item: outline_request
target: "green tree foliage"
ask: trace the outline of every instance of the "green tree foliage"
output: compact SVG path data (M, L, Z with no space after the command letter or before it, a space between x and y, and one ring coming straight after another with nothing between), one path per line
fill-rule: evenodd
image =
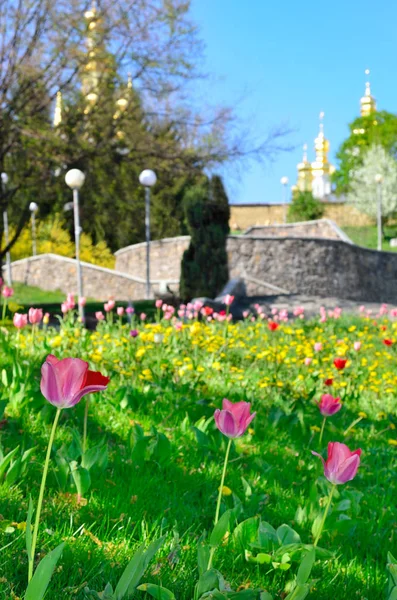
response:
M322 203L313 196L311 192L300 192L297 194L293 195L292 201L288 209L288 222L294 222L307 221L319 219L324 215L324 207Z
M364 155L367 149L374 144L382 146L391 156L397 157L397 115L385 111L381 111L372 114L366 117L359 117L349 124L350 135L341 145L336 155L337 160L339 164L337 169L333 175L332 179L336 186L336 193L339 194L349 192L352 174L363 164Z
M230 209L227 196L220 177L214 176L210 179L189 189L185 194L184 201L188 231L191 237L190 245L183 255L181 270L180 294L182 299L186 301L195 297L205 296L213 298L218 294L227 282L229 277L226 245L229 228Z
M376 144L369 147L364 154L362 164L351 174L350 190L347 196L348 202L354 205L359 211L364 213L375 219L377 214L378 193L381 191L381 202L383 222L397 211L397 160L390 155L382 146ZM382 175L382 184L376 182L376 175ZM381 190L377 188L381 184Z

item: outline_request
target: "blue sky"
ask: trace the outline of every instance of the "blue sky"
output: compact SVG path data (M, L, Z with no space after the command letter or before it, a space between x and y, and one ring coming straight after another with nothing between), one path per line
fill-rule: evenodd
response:
M296 131L286 139L287 143L298 146L292 152L280 154L274 163L263 166L258 164L244 165L237 176L234 168L226 169L223 174L231 203L272 203L282 201L280 178L285 175L289 177L290 183L296 183L296 165L302 157L302 146L306 141L309 146L309 160L314 160L313 143L318 131L318 116L321 110L325 112L325 133L331 144L331 163L338 147L348 133L347 124L359 114L359 101L365 90L365 68L371 68L371 87L379 108L397 112L397 3L386 0L371 1L365 0L334 0L330 2L299 2L295 0L192 0L192 15L200 30L205 46L205 70L211 74L211 79L201 85L201 92L215 104L233 105L244 126L249 125L257 136L265 136L268 130L278 124L286 124Z

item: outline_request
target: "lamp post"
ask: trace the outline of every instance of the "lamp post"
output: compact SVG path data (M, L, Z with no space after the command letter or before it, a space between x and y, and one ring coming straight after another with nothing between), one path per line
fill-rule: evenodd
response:
M283 176L280 181L283 187L283 194L284 214L284 223L288 222L287 221L287 187L289 182L288 177L284 176Z
M382 184L384 179L382 174L379 173L375 175L375 181L377 185L377 226L378 240L377 247L378 251L382 250Z
M154 171L146 169L139 174L139 181L145 188L145 220L146 242L146 299L149 299L151 294L150 285L150 188L156 184L157 177Z
M73 193L74 222L75 242L75 249L77 268L77 273L78 295L79 301L83 296L83 283L80 259L80 236L81 232L79 216L79 191L84 183L85 177L84 173L78 169L70 169L65 176L65 183L72 189ZM79 314L82 321L84 320L84 306L78 301L79 309Z
M12 284L11 258L9 250L6 254L6 273L7 283L10 287ZM6 208L3 212L3 223L5 242L5 246L7 247L9 243L9 235L8 216ZM1 174L1 184L2 186L3 198L6 194L6 187L8 183L9 179L7 173L3 172Z
M31 202L29 206L29 210L31 211L31 216L32 238L32 252L33 256L37 256L36 235L36 217L35 217L38 210L38 206L36 202Z

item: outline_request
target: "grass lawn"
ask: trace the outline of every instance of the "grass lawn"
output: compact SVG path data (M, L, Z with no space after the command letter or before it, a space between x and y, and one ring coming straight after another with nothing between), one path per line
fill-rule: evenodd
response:
M46 291L37 287L29 286L16 282L12 286L14 290L14 295L13 300L20 305L37 305L43 303L60 303L64 301L65 295L62 291Z
M361 246L373 249L377 249L377 226L363 226L359 227L349 226L345 226L343 229L353 242ZM397 248L390 246L390 239L397 238L397 226L386 226L384 229L384 238L382 244L382 250L387 251L396 252Z
M222 406L222 399L251 402L257 414L245 435L233 442L221 502L221 515L230 508L230 533L220 537L213 564L239 596L226 593L195 597L270 600L282 600L295 583L300 561L311 546L331 490L320 460L310 451L325 453L328 441L339 441L363 451L357 477L336 489L305 595L290 597L323 600L382 600L385 596L387 551L397 555L397 442L396 383L397 345L384 345L383 339L396 339L396 325L388 319L351 316L320 323L316 320L282 324L271 332L266 321L242 322L232 325L191 321L179 328L166 321L156 324L135 324L140 333L135 339L118 323L101 323L95 332L88 332L68 320L59 331L22 331L18 334L0 331L1 397L6 416L0 422L1 445L4 455L18 447L12 463L0 472L0 598L22 598L26 589L27 561L24 533L29 498L37 499L45 454L55 410L40 394L40 367L49 352L61 357L79 356L112 379L107 391L90 396L88 423L88 454L82 458L81 442L86 397L73 408L63 410L55 438L38 539L37 561L63 541L67 544L51 580L48 597L61 600L86 599L85 588L101 592L109 581L114 588L129 559L140 544L165 535L164 543L141 580L168 588L174 596L156 595L166 600L192 600L198 576L197 549L212 529L227 439L214 425L214 410ZM323 442L318 441L322 418L316 403L325 392L342 398L343 408L326 422ZM349 357L345 370L337 370L332 362L337 355ZM148 592L136 591L134 598L149 598ZM324 384L325 379L333 379L331 388ZM279 530L277 538L267 523ZM315 353L314 342L324 345ZM352 348L360 340L360 351ZM24 451L33 449L23 461Z

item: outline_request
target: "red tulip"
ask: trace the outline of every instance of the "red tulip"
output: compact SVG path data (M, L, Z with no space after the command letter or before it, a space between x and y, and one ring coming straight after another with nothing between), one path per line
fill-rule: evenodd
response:
M383 340L383 344L385 344L387 346L391 346L393 345L393 341L390 339L385 339Z
M339 397L334 397L330 394L323 394L321 399L318 403L319 410L324 417L329 417L337 413L342 407L341 401Z
M334 365L338 370L342 370L345 368L347 361L347 359L346 358L342 358L338 357L334 359Z
M324 380L324 384L327 386L332 386L333 382L333 379L331 378L329 378Z
M324 461L323 457L316 452L312 451L312 454L317 456L322 460L324 467L324 475L330 482L336 485L345 483L353 479L356 475L360 462L360 457L362 450L358 449L352 452L345 444L337 442L330 442L328 445L328 456L327 461Z
M279 323L269 320L268 323L268 328L270 331L274 331L278 329L279 325Z
M233 403L225 398L223 401L222 410L218 409L214 412L214 417L217 428L226 436L230 438L237 438L242 436L246 431L249 425L255 417L256 413L250 414L250 403L242 401L241 402Z
M88 363L78 358L66 358L59 361L54 355L48 355L45 362L42 366L41 391L44 397L52 404L58 408L68 408L73 406L79 402L84 395L95 392L105 390L109 382L109 378L104 376L98 372L90 371L88 367Z

